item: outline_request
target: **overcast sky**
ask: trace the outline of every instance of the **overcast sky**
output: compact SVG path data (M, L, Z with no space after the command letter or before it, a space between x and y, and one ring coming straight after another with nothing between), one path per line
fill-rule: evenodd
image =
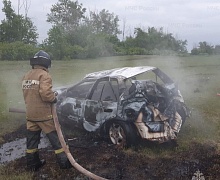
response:
M122 30L123 21L125 24L125 31L126 35L133 35L133 31L135 27L140 27L146 30L148 26L158 28L163 27L164 31L172 34L179 39L188 41L188 50L191 50L192 47L196 45L201 41L206 41L213 45L220 44L220 0L110 0L106 1L102 0L79 0L78 2L82 4L87 10L87 12L92 11L98 11L105 9L119 17L120 29ZM47 37L47 32L51 25L46 22L46 14L50 12L51 6L59 0L27 0L30 6L28 13L29 16L37 27L39 35L38 41L40 42ZM11 0L13 6L16 12L18 3L19 0ZM5 18L1 10L0 15L1 20ZM23 6L19 12L24 12ZM0 8L2 9L3 5L1 1ZM25 0L20 0L21 2Z

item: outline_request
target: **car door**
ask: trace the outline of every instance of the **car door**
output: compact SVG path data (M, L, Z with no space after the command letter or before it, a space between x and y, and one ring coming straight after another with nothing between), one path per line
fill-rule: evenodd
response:
M84 124L84 128L89 131L95 131L107 120L115 117L117 112L117 104L119 96L118 89L118 83L117 79L109 78L102 78L95 83L91 91L90 95L86 101L85 106L84 117L85 119Z
M75 123L75 125L80 126L83 124L84 116L84 108L87 94L90 92L90 89L93 85L95 81L96 80L90 80L86 81L83 81L67 89L65 96L65 99L64 97L60 106L61 112L61 114L69 120Z

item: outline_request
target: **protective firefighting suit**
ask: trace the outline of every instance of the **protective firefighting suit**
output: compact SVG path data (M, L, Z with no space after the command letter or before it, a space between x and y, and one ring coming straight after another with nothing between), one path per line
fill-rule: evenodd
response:
M40 142L40 136L42 130L45 133L49 140L54 150L56 155L57 161L61 169L64 169L72 167L59 141L53 120L52 111L52 103L56 103L56 97L52 89L52 80L47 68L39 65L33 65L31 70L23 77L22 82L22 87L24 99L26 107L27 132L27 148L26 152L27 166L28 170L36 171L45 164L45 160L40 160L38 150L38 145Z

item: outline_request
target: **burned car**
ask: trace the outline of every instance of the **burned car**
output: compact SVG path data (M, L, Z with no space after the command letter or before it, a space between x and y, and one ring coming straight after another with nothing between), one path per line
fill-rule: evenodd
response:
M89 132L98 132L101 136L106 137L114 144L119 145L132 145L136 143L138 138L145 139L151 141L156 141L160 143L175 140L183 124L190 113L176 84L163 72L159 68L147 66L143 66L139 67L126 67L96 72L88 74L78 83L67 88L62 89L58 96L57 109L58 116L61 123L69 123L70 128L76 127L81 128Z

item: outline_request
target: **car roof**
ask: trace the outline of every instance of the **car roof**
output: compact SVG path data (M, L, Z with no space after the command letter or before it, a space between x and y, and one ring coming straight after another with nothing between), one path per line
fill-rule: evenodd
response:
M149 71L156 69L156 67L148 66L140 66L136 67L126 67L118 68L107 70L100 71L87 74L84 78L84 79L88 79L92 78L97 79L103 77L121 77L125 79L130 78L143 73Z

